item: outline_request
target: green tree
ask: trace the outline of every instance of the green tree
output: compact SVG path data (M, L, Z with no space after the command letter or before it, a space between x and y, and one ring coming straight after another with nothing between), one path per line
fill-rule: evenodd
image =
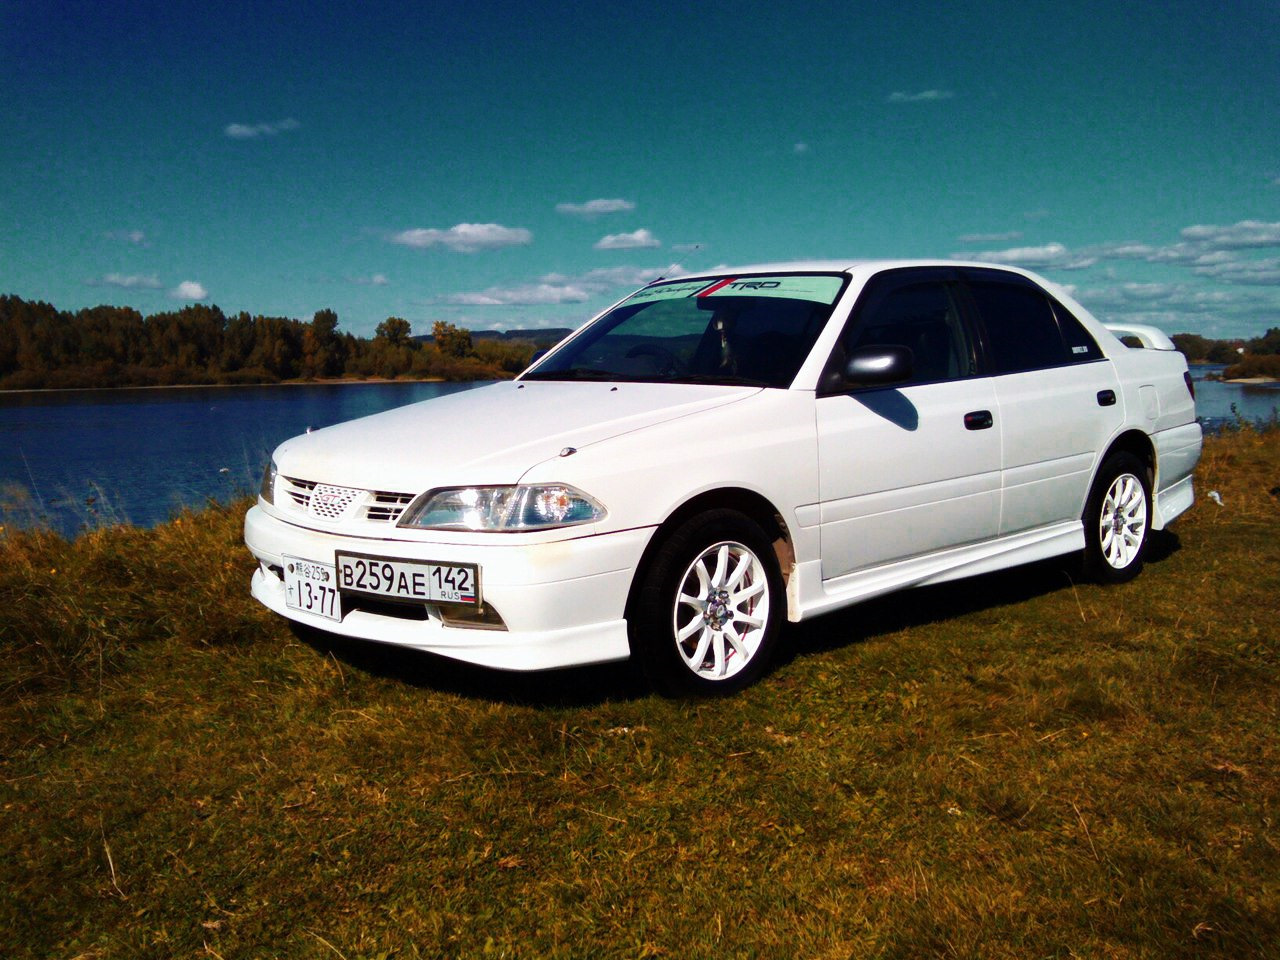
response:
M319 376L335 376L343 371L342 338L337 334L338 319L337 314L328 308L316 312L303 333L301 371L302 376L309 379Z
M1249 353L1268 355L1280 354L1280 327L1274 327L1268 329L1263 336L1250 340L1245 347Z
M442 355L446 357L462 358L471 355L473 351L471 334L469 329L459 327L444 321L434 321L432 331L433 341Z
M398 347L405 345L409 340L411 333L411 327L409 322L399 317L391 316L378 325L375 332L376 339L385 340L389 345Z
M368 365L376 376L393 378L409 372L413 367L414 349L418 344L410 339L411 329L410 324L402 318L392 316L380 323L376 329L374 341L370 348Z

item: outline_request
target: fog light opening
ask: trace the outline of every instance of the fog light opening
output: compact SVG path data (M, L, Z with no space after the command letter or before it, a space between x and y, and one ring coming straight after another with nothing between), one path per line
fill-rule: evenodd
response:
M478 606L442 604L429 608L441 621L446 627L471 629L507 631L507 626L492 604L482 604Z

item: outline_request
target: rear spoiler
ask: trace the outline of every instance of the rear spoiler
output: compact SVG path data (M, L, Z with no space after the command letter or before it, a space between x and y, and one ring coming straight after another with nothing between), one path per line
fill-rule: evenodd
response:
M1153 326L1137 324L1118 324L1106 323L1105 327L1119 338L1130 337L1135 338L1141 342L1142 348L1169 351L1177 350L1176 346L1166 333Z

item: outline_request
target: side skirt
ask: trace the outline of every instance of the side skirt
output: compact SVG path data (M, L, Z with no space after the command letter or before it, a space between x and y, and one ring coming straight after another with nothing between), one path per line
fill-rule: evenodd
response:
M794 576L799 589L797 608L789 619L802 620L906 587L929 585L977 575L1083 550L1085 543L1083 524L1079 520L1069 521L867 569L826 581L821 580L821 560L816 560L797 565Z

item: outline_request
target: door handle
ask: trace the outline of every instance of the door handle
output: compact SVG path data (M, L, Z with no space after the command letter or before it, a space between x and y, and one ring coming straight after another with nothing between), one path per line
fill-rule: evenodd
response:
M993 426L993 416L989 410L980 410L967 413L964 416L964 422L965 428L972 431L988 429Z
M1114 391L1110 389L1105 389L1097 393L1097 399L1098 405L1103 407L1115 405L1118 400Z

